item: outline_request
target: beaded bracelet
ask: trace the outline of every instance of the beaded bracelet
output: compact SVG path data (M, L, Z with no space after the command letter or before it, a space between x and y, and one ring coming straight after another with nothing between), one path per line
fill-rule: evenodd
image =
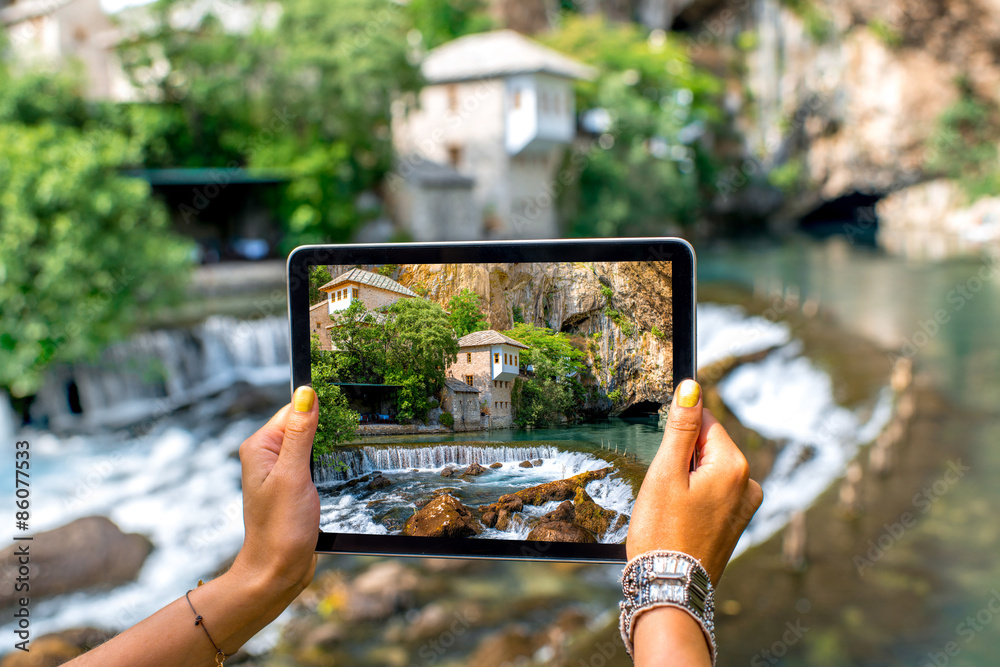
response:
M717 647L714 632L714 593L710 578L700 561L682 552L661 550L644 553L634 558L625 566L622 577L624 599L621 603L620 631L629 656L633 657L633 631L635 618L641 613L650 609L668 606L682 609L694 617L701 627L708 645L713 667L716 660Z

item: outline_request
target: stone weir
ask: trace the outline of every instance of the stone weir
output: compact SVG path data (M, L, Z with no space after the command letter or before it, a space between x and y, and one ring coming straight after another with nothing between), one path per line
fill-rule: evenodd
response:
M559 449L550 445L503 446L490 443L466 443L445 443L439 444L347 446L320 457L313 465L313 481L318 484L353 479L375 471L422 469L437 469L447 465L466 466L474 463L480 465L550 458L558 453Z

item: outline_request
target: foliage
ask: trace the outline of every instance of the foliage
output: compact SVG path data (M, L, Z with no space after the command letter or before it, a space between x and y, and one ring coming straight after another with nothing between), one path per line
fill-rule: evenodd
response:
M421 37L424 46L430 49L453 39L469 34L490 30L493 26L487 12L487 3L483 0L410 0L406 7L414 27Z
M876 18L868 22L868 29L887 47L891 49L899 48L903 43L903 36L901 32L885 21Z
M318 265L309 268L309 304L312 306L328 298L327 294L319 289L331 280L331 275L327 266Z
M584 398L585 390L581 381L581 375L586 369L583 352L573 346L567 334L528 324L520 323L504 334L532 348L520 352L521 363L532 365L534 378L516 378L512 388L511 399L515 423L519 426L537 426L559 422L564 418L575 418L576 408Z
M779 0L782 4L801 18L804 24L806 31L815 42L822 43L828 40L833 36L834 26L831 18L823 8L814 0Z
M430 408L429 398L442 390L446 378L445 369L457 360L458 342L447 315L439 305L423 299L400 299L389 308L393 341L388 350L386 378L388 383L404 385L400 392L399 415L403 418L414 418L423 419Z
M333 382L337 382L337 373L334 354L320 348L318 337L314 333L311 337L311 360L312 386L316 392L319 405L319 419L313 449L313 458L317 459L321 455L333 451L338 445L353 439L357 431L359 420L359 414L348 407L347 398Z
M521 306L516 305L512 307L512 319L515 324L525 322L524 317L523 310Z
M449 318L456 333L459 338L473 332L488 329L490 325L481 309L481 298L477 293L465 287L460 293L452 296L448 302Z
M787 195L796 193L802 185L803 165L801 158L792 158L783 164L773 169L769 172L767 177L770 184L777 188Z
M613 289L609 286L602 284L599 289L601 294L605 298L606 302L610 303L614 295Z
M617 310L607 308L605 313L627 338L633 336L635 332L635 325Z
M357 204L359 194L374 189L393 164L388 109L396 94L416 88L420 75L409 61L405 36L409 21L402 6L382 0L339 0L334 12L324 0L287 0L279 5L253 1L227 3L218 10L207 10L195 0L160 0L150 7L151 26L118 49L129 77L156 105L134 105L125 125L146 147L146 167L244 167L279 171L291 180L272 203L286 228L285 245L348 240L359 224L376 211L362 211ZM226 15L240 18L252 27L240 30L224 27ZM182 11L193 17L180 27L176 18Z
M48 363L69 362L96 355L107 343L123 337L158 308L179 301L188 272L191 245L173 236L165 209L151 197L147 183L120 175L120 168L138 163L142 155L132 140L104 124L111 112L106 108L83 101L71 76L34 74L12 75L0 69L0 322L0 385L17 398L37 391Z
M664 340L666 337L663 331L659 329L658 325L653 325L650 331L653 336L662 340Z
M607 394L608 398L614 406L622 402L623 397L622 393L620 389L615 389Z
M377 274L386 277L391 277L399 268L399 264L386 264L381 266L376 270Z
M955 179L972 199L995 194L1000 186L1000 164L998 160L997 138L1000 134L1000 127L991 105L976 97L968 85L960 82L961 98L945 110L938 119L936 128L928 141L925 166L928 171Z
M445 426L449 428L453 428L454 424L454 418L452 414L448 412L442 412L439 418L440 423Z
M396 408L400 419L423 419L436 402L432 397L443 388L445 380L445 369L457 359L458 342L447 315L439 305L422 299L401 299L388 308L377 312L368 311L361 301L355 301L346 309L331 316L335 326L331 331L331 341L337 350L332 356L333 376L344 382L399 385Z
M596 80L580 82L576 88L579 109L606 110L610 125L587 146L578 145L567 157L560 175L560 207L573 235L598 236L661 233L669 223L687 226L695 221L702 202L711 198L717 165L699 139L722 123L717 99L722 87L715 77L692 66L683 41L672 34L649 36L636 25L624 23L611 24L596 16L566 15L556 30L544 39L547 44L598 68Z

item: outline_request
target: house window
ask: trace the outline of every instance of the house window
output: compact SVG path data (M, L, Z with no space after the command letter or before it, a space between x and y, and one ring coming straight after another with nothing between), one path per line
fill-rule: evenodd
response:
M465 381L467 385L472 386L473 384L473 376L471 375L465 375Z
M494 362L495 364L499 363L499 353L494 352Z
M447 86L447 98L448 110L452 112L458 111L459 106L457 85L452 84Z
M449 164L454 168L457 168L462 159L462 148L458 145L451 145L447 148Z
M513 91L513 95L512 108L515 109L521 109L521 89L516 89L518 90Z
M471 363L472 361L472 355L471 353L467 353L467 363Z

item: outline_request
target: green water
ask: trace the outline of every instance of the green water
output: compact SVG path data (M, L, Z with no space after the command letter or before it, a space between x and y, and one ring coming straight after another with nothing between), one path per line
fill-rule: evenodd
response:
M943 474L949 462L959 458L971 470L944 492L875 568L869 581L885 590L919 591L921 618L902 632L884 630L896 619L879 620L846 602L797 642L780 648L781 657L759 652L749 663L764 665L934 665L996 665L1000 659L1000 487L1000 273L989 260L975 258L935 264L913 264L835 239L826 243L803 242L774 246L698 249L700 285L731 281L752 289L758 294L798 293L800 302L814 300L846 327L913 359L918 373L951 403L942 420L939 467ZM770 648L781 633L766 638L732 637L733 641ZM788 619L795 619L809 605L789 598ZM856 643L879 647L862 657L850 649ZM892 615L891 600L878 609Z

